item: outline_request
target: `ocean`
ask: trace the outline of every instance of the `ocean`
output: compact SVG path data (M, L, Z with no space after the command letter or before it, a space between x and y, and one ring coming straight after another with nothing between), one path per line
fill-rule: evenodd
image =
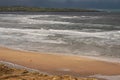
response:
M40 52L44 52L71 55L79 55L95 57L117 58L120 58L120 13L116 13L98 12L38 12L30 13L20 12L22 13L15 12L11 13L3 12L5 13L0 13L0 45L5 47L9 47L15 49L31 51Z

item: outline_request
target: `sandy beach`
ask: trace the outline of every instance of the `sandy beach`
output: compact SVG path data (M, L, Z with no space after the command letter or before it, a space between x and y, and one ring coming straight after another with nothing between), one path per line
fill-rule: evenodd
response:
M82 57L73 56L63 55L47 54L34 52L30 52L14 50L6 48L0 47L0 61L5 61L10 62L16 64L17 64L30 68L36 69L41 71L46 72L53 74L57 74L57 75L61 74L65 74L79 76L79 75L84 76L97 74L106 75L120 75L120 64L118 63L113 63L101 61L88 58L83 57L81 56Z

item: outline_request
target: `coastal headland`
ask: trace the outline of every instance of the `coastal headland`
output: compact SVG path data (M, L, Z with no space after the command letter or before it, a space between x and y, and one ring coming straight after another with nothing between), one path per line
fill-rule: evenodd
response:
M97 10L85 9L81 9L67 8L45 8L35 7L31 7L17 6L9 6L11 7L4 6L0 6L0 12L101 12Z

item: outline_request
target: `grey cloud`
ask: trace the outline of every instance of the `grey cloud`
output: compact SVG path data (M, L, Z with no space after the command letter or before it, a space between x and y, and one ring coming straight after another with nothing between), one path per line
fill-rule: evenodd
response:
M23 6L30 6L45 7L64 7L79 8L116 8L120 9L120 5L118 4L120 4L120 0L0 0L0 6L12 6L16 5Z

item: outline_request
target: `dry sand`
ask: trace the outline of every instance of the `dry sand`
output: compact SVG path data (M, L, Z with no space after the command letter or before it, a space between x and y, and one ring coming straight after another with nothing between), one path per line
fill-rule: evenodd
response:
M16 64L17 64L31 68L40 70L41 71L47 72L53 74L66 74L78 76L80 75L84 76L89 75L99 74L104 75L120 75L120 64L118 63L113 63L101 61L96 60L88 58L82 57L73 56L63 55L46 54L43 53L29 52L14 50L6 48L1 47L0 50L0 61L5 61L10 62Z

